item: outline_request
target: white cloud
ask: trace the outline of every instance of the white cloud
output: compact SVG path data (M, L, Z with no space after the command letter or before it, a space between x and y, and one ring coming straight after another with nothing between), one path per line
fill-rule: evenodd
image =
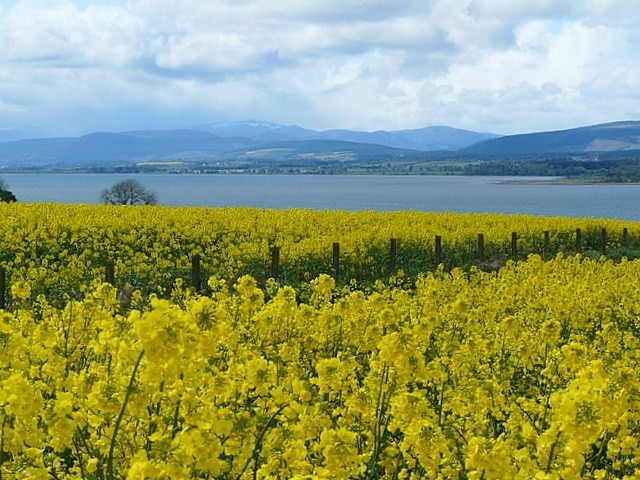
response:
M589 21L597 24L601 22L610 25L617 25L630 27L637 26L637 23L640 18L640 10L637 3L629 0L591 0L586 2Z
M20 0L0 9L0 128L38 125L77 134L87 129L149 128L226 119L258 118L316 128L341 128L394 129L439 124L503 133L557 128L634 117L638 110L640 13L626 0L541 0L535 3L528 0L323 0L219 0L211 3L198 0Z
M157 66L174 70L193 67L200 67L213 70L243 70L252 64L256 59L259 52L240 35L228 33L200 33L189 35L172 35L162 43L160 50L155 57Z
M19 4L3 18L0 17L0 23L4 28L0 29L0 58L4 61L23 63L35 62L48 63L52 68L72 66L82 67L87 64L94 64L102 66L117 65L125 65L140 53L140 21L119 7L89 8L81 12L71 3L65 2L49 6L39 3L24 2Z
M518 22L524 19L542 19L564 17L571 14L579 3L575 1L539 0L533 2L530 0L471 0L468 9L476 16L482 18L495 18Z

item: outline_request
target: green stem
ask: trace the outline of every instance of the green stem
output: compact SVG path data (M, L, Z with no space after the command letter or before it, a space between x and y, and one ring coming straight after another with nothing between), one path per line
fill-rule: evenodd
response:
M443 380L440 393L439 405L438 418L438 426L442 426L443 407L444 399L445 381Z
M388 381L389 367L385 364L381 373L378 396L376 404L376 410L375 415L376 423L374 427L374 450L370 459L367 478L373 474L375 466L379 457L382 443L383 427L383 416L384 414L383 409L385 401L384 386Z
M593 459L591 469L592 474L598 468L600 463L606 456L606 448L608 444L609 440L608 435L605 435L602 440L599 448Z
M556 438L551 446L547 463L545 470L545 473L549 473L551 470L555 448L558 442L560 436L562 432L558 432Z
M4 461L4 453L3 449L4 443L4 429L6 422L7 418L5 413L3 420L2 425L0 428L0 480L2 480L2 465Z
M116 439L123 416L130 396L133 389L136 374L144 354L144 350L142 350L139 355L134 366L125 394L121 408L115 422L114 429L110 442L110 445L107 460L107 480L113 480L113 456L115 448Z
M178 432L179 411L180 409L180 400L178 400L175 407L172 425L171 436L172 440L174 439Z
M247 469L253 458L256 467L257 467L258 458L261 444L264 436L269 428L271 422L289 405L288 403L283 405L275 412L273 414L266 423L260 432L256 440L252 454L247 460L242 470L235 479L239 480ZM254 478L257 472L257 468L254 469Z
M171 436L172 440L174 439L178 432L179 412L180 410L181 400L179 399L176 404L174 411L174 414L173 418ZM180 380L183 381L184 379L184 373L180 373Z

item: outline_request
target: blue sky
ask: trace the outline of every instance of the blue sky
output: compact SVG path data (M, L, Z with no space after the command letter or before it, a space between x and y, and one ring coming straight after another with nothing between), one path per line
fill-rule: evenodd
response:
M367 130L390 130L439 125L505 134L559 129L640 117L640 10L634 0L204 0L13 0L0 3L0 130L31 128L45 135L81 135L96 130L116 131L157 128L178 128L221 121L256 119L317 129L344 128Z

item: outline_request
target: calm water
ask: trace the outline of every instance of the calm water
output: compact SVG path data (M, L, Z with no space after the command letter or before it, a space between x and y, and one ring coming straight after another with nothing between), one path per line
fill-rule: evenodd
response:
M249 206L280 209L293 208L392 211L399 210L522 213L547 216L594 217L640 220L640 185L549 185L501 183L518 178L510 177L417 176L338 176L298 175L153 175L70 174L1 174L10 189L21 202L98 203L101 190L124 178L134 178L157 193L160 204L180 206Z

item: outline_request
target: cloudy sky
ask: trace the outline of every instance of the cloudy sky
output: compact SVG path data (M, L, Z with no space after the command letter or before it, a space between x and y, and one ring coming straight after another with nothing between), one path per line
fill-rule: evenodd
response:
M504 134L561 129L597 123L640 118L640 7L636 0L0 0L0 130L36 127L48 135L79 135L98 130L109 131L156 128L175 128L221 121L256 119L317 129L343 128L367 130L389 130L439 125Z

